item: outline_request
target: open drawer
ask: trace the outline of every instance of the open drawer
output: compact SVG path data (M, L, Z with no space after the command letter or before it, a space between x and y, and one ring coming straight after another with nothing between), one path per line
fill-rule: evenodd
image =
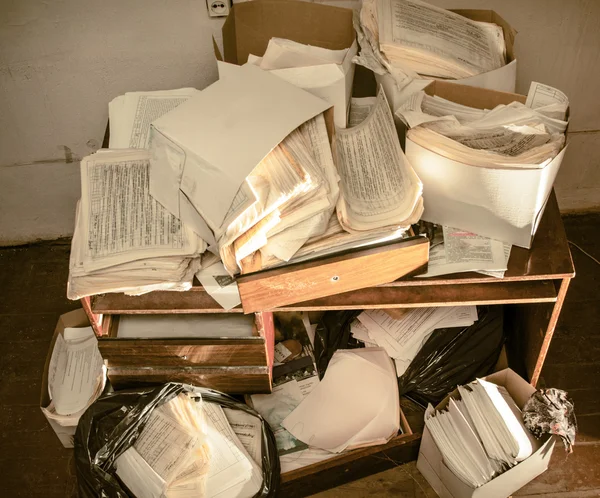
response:
M423 411L416 409L414 404L402 397L400 414L403 433L393 438L386 444L357 449L335 455L328 459L293 470L282 473L280 489L278 496L289 498L305 497L319 492L411 461L417 458L423 422ZM403 413L408 409L411 413Z
M153 315L104 315L102 323L103 333L98 341L99 348L108 370L108 377L115 389L147 385L154 385L172 381L187 383L232 394L257 393L270 393L272 385L272 375L274 330L272 313L257 313L251 316L237 315L183 315L179 314Z

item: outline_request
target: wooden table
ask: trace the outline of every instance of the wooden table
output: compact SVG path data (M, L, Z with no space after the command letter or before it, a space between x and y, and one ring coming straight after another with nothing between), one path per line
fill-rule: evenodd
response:
M503 280L474 273L467 273L424 279L409 277L387 284L286 306L275 311L321 311L341 309L364 309L470 305L504 305L508 365L536 386L570 282L575 273L563 225L554 193L552 192L531 249L512 248L508 269ZM353 451L326 461L282 475L282 497L304 496L381 471L416 458L422 426L422 415L416 411L411 419L410 408L404 406L409 428L406 434L396 437L386 445ZM97 314L182 313L222 313L226 312L198 285L188 292L154 292L138 297L110 294L96 296L83 303L89 312ZM229 312L242 313L241 307Z

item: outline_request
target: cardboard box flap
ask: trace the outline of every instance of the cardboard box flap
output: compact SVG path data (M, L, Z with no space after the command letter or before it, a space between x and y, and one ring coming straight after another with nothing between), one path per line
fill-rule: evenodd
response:
M496 91L483 88L460 85L438 80L434 80L423 90L430 96L436 95L445 99L464 105L480 109L492 109L497 106L502 104L506 105L512 102L517 101L525 104L526 100L525 96L518 94Z
M451 11L474 21L482 22L493 23L501 27L503 30L506 47L507 63L512 61L515 59L514 50L514 44L517 31L499 15L494 10L472 9L449 9Z
M336 50L344 49L351 46L355 38L352 22L352 10L320 4L288 0L255 0L234 5L223 27L224 61L239 64L245 64L250 53L259 56L263 55L271 38L278 37L290 39L296 42Z

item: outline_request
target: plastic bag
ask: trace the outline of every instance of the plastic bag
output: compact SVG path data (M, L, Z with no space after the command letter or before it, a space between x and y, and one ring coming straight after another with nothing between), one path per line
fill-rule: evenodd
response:
M205 402L216 403L224 407L242 410L259 418L262 423L262 455L263 485L254 498L272 497L276 495L279 484L280 466L274 435L270 427L256 411L226 394L208 389L194 387L178 383L169 383L158 387L121 391L107 394L99 398L82 416L76 430L74 447L79 493L80 498L130 498L130 494L124 489L114 473L116 459L136 441L154 409L183 392L199 393Z
M320 378L322 379L331 358L337 349L349 349L363 347L360 343L350 335L350 325L353 319L357 317L363 310L350 310L348 311L328 311L324 313L316 328L314 346L315 360Z
M401 395L405 395L425 407L429 403L436 405L459 385L463 385L475 379L492 373L505 342L503 327L503 306L483 307L478 307L479 319L473 325L463 328L451 328L435 330L420 350L398 382Z

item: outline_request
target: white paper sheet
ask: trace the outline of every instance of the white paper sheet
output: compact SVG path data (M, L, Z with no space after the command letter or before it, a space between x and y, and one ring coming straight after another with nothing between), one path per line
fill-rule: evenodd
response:
M241 410L222 408L231 427L252 459L258 466L262 467L262 425L260 419L252 415Z
M303 402L284 420L282 425L297 438L312 446L333 452L340 452L347 448L356 447L370 444L381 444L396 434L399 428L399 403L396 379L390 359L382 348L351 350L339 350L334 354L323 379Z
M239 291L235 279L231 277L220 261L208 267L200 269L196 274L196 277L200 282L208 294L226 310L232 309L241 303Z

